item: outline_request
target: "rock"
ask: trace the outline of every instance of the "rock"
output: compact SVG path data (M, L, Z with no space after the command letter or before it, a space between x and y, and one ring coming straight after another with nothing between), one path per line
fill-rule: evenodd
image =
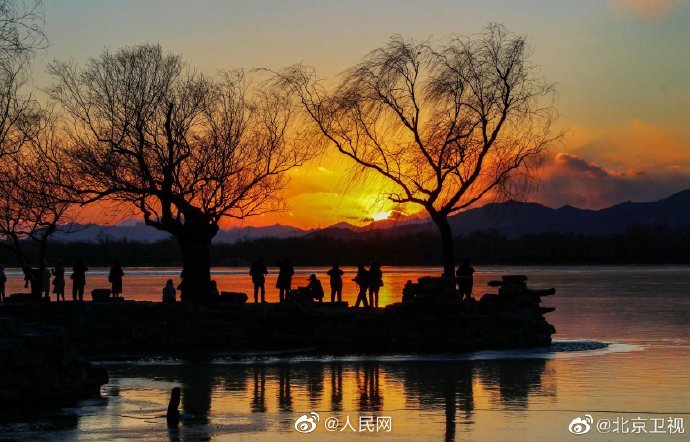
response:
M70 342L65 331L34 324L29 326L12 326L11 333L6 333L0 337L0 376L0 402L4 407L15 405L34 406L42 404L67 404L76 400L98 395L101 386L108 382L107 371L95 367L85 360L75 345ZM7 323L8 318L1 318L0 323Z
M224 291L220 293L220 302L232 303L237 304L242 304L246 303L248 299L248 295L244 293L234 292L228 292Z
M92 300L95 302L106 302L110 301L110 297L111 293L110 289L100 288L96 288L98 289L93 289L91 292Z

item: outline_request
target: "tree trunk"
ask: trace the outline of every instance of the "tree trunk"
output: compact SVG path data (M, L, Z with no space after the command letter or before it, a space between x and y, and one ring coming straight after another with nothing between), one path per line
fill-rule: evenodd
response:
M444 269L443 276L449 278L454 278L455 264L454 243L451 228L446 214L438 214L431 217L432 219L437 226L439 230L441 238L443 254L443 265Z
M177 235L178 244L179 244L183 259L182 281L180 285L180 292L181 300L185 302L202 303L208 301L210 293L210 250L211 240L215 235L215 231L196 231L184 231Z
M47 244L48 238L54 229L50 229L47 234L40 239L39 268L39 284L41 292L42 297L44 292L43 290L44 284L45 283L44 278L45 277L44 272L47 267L46 260L47 248ZM50 287L50 279L48 276L48 287ZM50 296L50 290L48 290L48 299Z

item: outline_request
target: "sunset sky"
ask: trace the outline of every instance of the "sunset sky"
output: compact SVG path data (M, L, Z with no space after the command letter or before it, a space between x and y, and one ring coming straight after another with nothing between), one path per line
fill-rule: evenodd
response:
M314 66L322 77L333 78L374 48L383 45L393 33L416 39L441 38L453 33L469 34L481 31L488 22L499 22L515 33L526 34L535 51L532 60L541 65L544 76L558 84L559 128L568 131L561 144L553 147L538 190L528 198L555 207L567 204L587 208L599 208L626 200L642 201L658 199L690 186L690 2L682 0L512 1L197 1L47 1L45 6L46 32L51 46L35 59L34 82L39 88L50 84L44 65L55 59L82 62L106 49L147 42L161 44L166 50L183 55L191 64L210 74L218 69L266 67L276 69L299 62ZM277 223L309 228L322 227L342 221L361 224L396 209L380 197L381 182L352 185L346 173L351 164L334 152L328 152L307 165L291 172L291 185L285 193L288 211L247 220L246 224L263 225ZM409 213L417 208L399 208Z

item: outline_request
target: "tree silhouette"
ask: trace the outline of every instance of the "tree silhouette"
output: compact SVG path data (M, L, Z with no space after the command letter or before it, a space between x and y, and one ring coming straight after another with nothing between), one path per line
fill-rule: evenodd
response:
M41 109L31 95L21 93L29 78L29 63L35 51L45 46L45 37L42 31L43 18L40 1L27 2L10 0L0 0L0 160L4 155L18 152L22 146L35 132L34 123Z
M490 24L483 33L470 37L453 37L441 46L395 37L384 47L373 50L360 62L344 72L336 86L328 90L310 67L295 65L275 74L275 85L291 90L303 108L306 120L317 127L322 137L363 169L384 177L395 189L387 195L393 203L421 205L440 231L443 249L444 275L452 275L455 259L449 216L466 208L484 197L522 197L533 182L535 169L540 165L544 151L555 138L551 126L556 113L553 105L554 87L540 76L539 68L529 62L530 50L525 37L513 35L500 25Z
M58 194L63 190L46 187L43 177L57 179L55 165L42 162L41 153L53 150L54 133L51 118L25 90L30 77L30 63L35 51L45 47L46 41L42 28L43 24L42 1L0 0L0 245L12 251L23 268L27 266L22 246L24 238L39 242L41 276L48 239L58 227L58 223L63 219L69 204L58 200ZM37 281L36 287L41 287L41 281Z
M183 283L189 300L202 301L207 296L210 279L209 251L211 240L219 230L218 223L225 217L239 219L282 208L278 193L286 185L285 172L305 161L312 153L301 141L298 129L292 130L293 110L291 101L278 91L249 86L242 71L225 72L211 79L191 69L177 55L165 54L158 45L141 45L112 52L106 51L80 68L71 63L57 62L48 67L56 82L47 92L63 106L70 123L70 143L65 153L75 184L85 203L101 200L119 201L136 206L143 216L146 224L175 235L183 256Z
M23 269L30 267L23 249L27 246L25 240L30 240L38 244L38 275L42 278L46 263L47 244L50 238L56 231L67 231L73 227L70 221L75 221L70 213L71 203L76 197L70 190L69 177L65 175L59 159L59 146L53 117L46 112L41 112L32 122L32 134L28 136L18 152L6 155L0 163L0 240L0 246L10 249ZM42 281L38 280L36 286L41 287Z

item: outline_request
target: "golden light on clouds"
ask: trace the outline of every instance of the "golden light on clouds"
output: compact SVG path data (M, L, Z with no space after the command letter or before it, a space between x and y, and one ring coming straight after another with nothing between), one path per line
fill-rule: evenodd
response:
M278 2L268 8L261 2L216 2L200 7L160 8L164 2L154 0L126 8L82 0L62 3L46 2L46 31L52 43L35 67L35 85L46 88L52 81L44 70L45 61L74 59L81 64L107 47L114 49L147 41L161 43L166 50L180 55L205 74L234 67L279 69L300 61L315 68L327 82L336 82L338 73L357 62L367 52L386 43L392 34L418 39L438 38L455 33L476 33L488 22L504 23L513 31L527 36L535 48L534 59L548 79L558 83L559 128L569 132L561 145L554 147L544 169L540 191L526 198L553 206L569 204L593 209L628 200L655 200L690 187L690 54L685 47L690 39L690 0L611 0L600 2L491 2L479 5L471 2L416 2L405 8L390 8L386 2L316 2L301 6ZM287 224L303 228L326 227L343 221L360 226L376 220L391 220L420 213L419 206L399 207L385 198L392 185L355 169L348 159L330 148L317 159L289 173L290 183L284 192L285 210L239 221L225 220L222 226ZM106 204L79 208L81 221L110 222L137 215ZM164 11L167 20L150 21ZM166 26L176 22L189 24L183 27Z
M667 14L673 7L682 3L688 3L688 0L609 0L616 10L623 13L627 13L631 12L644 18L655 19L659 18Z

